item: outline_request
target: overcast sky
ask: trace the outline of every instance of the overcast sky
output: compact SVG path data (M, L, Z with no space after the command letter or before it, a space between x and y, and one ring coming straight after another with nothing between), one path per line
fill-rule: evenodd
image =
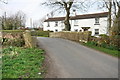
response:
M39 19L43 17L48 13L51 11L46 8L48 7L44 8L46 7L41 7L40 4L43 0L8 0L8 4L5 4L0 2L0 15L3 15L4 12L7 12L7 15L11 15L16 13L17 11L21 11L25 13L27 16L27 22L26 26L30 26L30 19L31 17L33 21L39 20Z
M30 26L30 19L31 17L33 21L34 21L38 20L42 18L53 9L47 9L49 8L40 6L40 2L41 4L43 0L5 0L8 1L8 4L2 4L4 3L0 2L0 14L1 15L5 12L7 12L7 15L11 15L17 12L18 11L20 11L24 12L27 16L27 21L26 26ZM93 8L92 8L86 13L99 12L101 11L99 10L97 10Z

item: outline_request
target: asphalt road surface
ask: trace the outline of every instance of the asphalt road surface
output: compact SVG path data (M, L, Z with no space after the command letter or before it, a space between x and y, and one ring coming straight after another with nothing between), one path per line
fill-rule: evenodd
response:
M60 74L56 76L59 78L118 78L118 59L116 58L103 53L86 47L81 45L78 43L71 41L63 39L57 38L53 38L37 37L39 44L39 46L45 50L48 55L49 53L49 55L53 61L55 66L57 69L56 73L57 72Z

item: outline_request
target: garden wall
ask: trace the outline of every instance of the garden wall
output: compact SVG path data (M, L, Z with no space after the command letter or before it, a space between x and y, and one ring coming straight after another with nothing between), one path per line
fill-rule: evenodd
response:
M91 36L91 32L89 31L85 31L87 32L53 32L49 34L50 37L57 38L61 38L70 40L80 42L78 41L84 42L88 42L89 41Z
M36 47L36 40L37 40L35 36L33 36L32 38L31 33L29 30L25 30L27 31L23 32L23 36L25 43L25 47L32 48Z

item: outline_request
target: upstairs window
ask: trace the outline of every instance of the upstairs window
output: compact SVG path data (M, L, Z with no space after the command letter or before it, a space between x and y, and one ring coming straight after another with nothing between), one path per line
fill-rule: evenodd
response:
M99 35L99 29L95 29L95 35Z
M99 18L95 18L95 25L100 25L99 22Z
M74 26L78 26L78 20L74 20Z
M57 27L58 26L58 22L56 21L55 23L55 27Z
M64 27L64 21L61 21L61 27Z

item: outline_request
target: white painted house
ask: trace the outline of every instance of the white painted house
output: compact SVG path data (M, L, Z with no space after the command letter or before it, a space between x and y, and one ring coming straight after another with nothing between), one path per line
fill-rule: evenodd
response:
M80 32L86 31L90 31L92 32L92 36L97 36L101 34L107 34L107 27L108 23L107 22L108 16L108 12L101 12L103 13L98 13L88 14L80 15L72 16L70 17L71 31ZM49 18L44 21L44 25L43 30L46 31L51 31L58 32L63 31L64 27L65 29L64 22L65 17L52 17L54 18Z

